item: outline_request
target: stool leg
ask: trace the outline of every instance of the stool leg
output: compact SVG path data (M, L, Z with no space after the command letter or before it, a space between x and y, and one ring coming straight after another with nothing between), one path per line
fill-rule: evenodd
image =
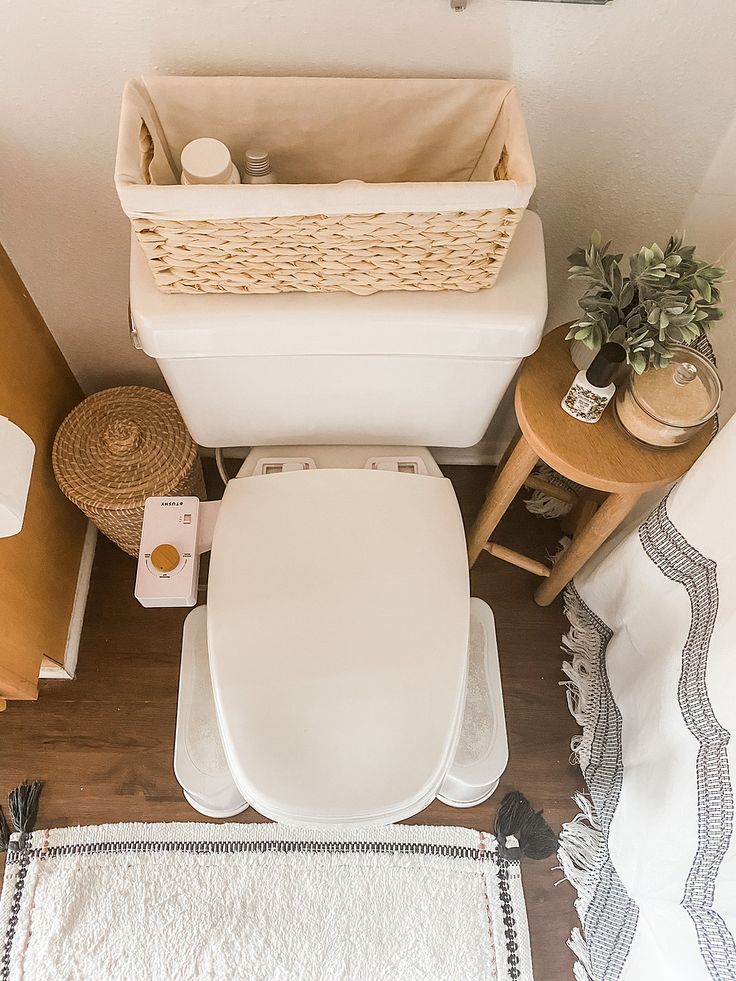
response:
M499 472L468 536L468 559L471 568L518 491L538 460L538 455L528 444L523 435L519 435L518 440L509 454L503 467Z
M571 511L561 517L560 524L563 533L571 539L580 533L582 529L608 495L604 493L584 488L578 496L577 502Z
M537 604L541 606L548 606L599 547L620 524L629 513L640 496L640 492L625 492L627 493L610 494L588 521L577 532L570 546L554 566L550 575L537 589L534 597Z
M576 515L571 537L573 538L580 534L595 513L598 507L598 503L590 491L588 494L584 496L579 509Z
M505 467L512 452L517 443L521 433L518 427L505 449L498 463L494 468L485 489L486 496L490 493L497 477Z

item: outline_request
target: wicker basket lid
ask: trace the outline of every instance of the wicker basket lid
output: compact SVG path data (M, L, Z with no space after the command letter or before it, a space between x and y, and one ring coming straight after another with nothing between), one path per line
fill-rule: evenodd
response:
M124 510L143 505L147 497L168 493L193 466L197 456L197 448L186 428L172 397L160 391L143 387L126 386L113 388L89 396L65 418L54 440L52 462L57 482L66 496L81 508L92 506L113 510Z

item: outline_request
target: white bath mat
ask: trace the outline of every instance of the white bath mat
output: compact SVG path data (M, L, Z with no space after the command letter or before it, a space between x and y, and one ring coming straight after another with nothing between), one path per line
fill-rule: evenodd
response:
M378 828L296 828L275 824L186 824L125 824L40 831L11 839L0 907L0 981L215 981L497 981L532 981L530 947L516 847L501 857L494 836L466 829L405 826Z

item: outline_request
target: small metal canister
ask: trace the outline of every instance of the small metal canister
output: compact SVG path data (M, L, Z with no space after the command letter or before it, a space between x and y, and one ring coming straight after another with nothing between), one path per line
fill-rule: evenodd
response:
M671 447L685 443L694 437L714 416L719 406L722 389L720 377L710 361L694 349L686 346L676 346L674 356L667 366L659 369L652 368L639 375L632 372L616 394L614 409L617 420L627 433L645 444L658 447Z

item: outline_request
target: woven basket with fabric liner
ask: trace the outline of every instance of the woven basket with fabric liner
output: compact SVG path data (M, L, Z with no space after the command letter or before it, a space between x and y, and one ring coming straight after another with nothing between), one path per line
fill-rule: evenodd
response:
M151 496L195 496L205 499L206 495L198 449L187 430L172 397L160 391L142 387L127 386L109 389L89 396L65 418L55 437L52 453L53 470L61 491L109 538L128 554L138 555L145 500Z
M284 291L372 293L383 290L477 290L493 286L517 224L535 187L535 172L517 93L508 82L478 79L399 79L152 76L127 83L123 99L115 177L118 194L159 288L165 292L275 293ZM236 166L241 167L248 147L268 150L278 184L179 186L181 150L189 141L204 136L217 138L228 146Z

